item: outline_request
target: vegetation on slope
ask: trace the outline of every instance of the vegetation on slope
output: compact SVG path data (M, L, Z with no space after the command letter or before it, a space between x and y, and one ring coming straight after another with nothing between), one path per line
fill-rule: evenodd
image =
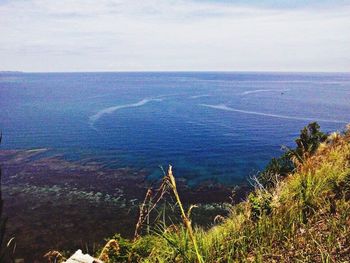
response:
M230 215L226 218L219 218L209 230L191 226L190 217L190 208L188 213L181 211L182 223L172 224L165 224L165 220L159 220L157 225L144 236L136 236L134 240L126 240L117 235L109 243L113 242L113 248L104 250L101 256L106 262L349 262L350 256L350 127L342 134L336 133L326 136L320 132L318 124L314 123L301 130L301 136L296 140L297 145L296 149L288 150L285 155L278 159L273 160L267 168L255 181L255 190L249 194L247 200L231 207ZM177 196L175 182L171 182L168 190ZM166 176L164 180L172 180L171 168ZM176 196L176 204L182 207L180 198Z
M5 235L7 219L3 214L3 202L4 202L2 198L2 170L0 166L0 263L5 262L14 262L14 253L16 245L15 244L13 236L6 244ZM0 131L0 143L1 145L2 138L2 134Z
M175 180L170 167L157 191L149 190L140 209L140 215L133 240L124 239L118 234L109 240L99 254L99 258L105 262L275 262L350 262L350 124L343 134L336 133L326 135L320 131L317 123L311 123L302 130L295 149L287 149L284 155L271 161L264 171L254 180L255 188L243 202L230 206L230 214L225 218L221 216L216 217L211 228L207 230L200 227L192 227L191 210L197 206L184 207L178 194ZM170 204L162 201L169 193L173 198L174 205L170 206L171 214L166 208ZM179 218L172 218L177 211ZM152 217L151 212L157 215Z

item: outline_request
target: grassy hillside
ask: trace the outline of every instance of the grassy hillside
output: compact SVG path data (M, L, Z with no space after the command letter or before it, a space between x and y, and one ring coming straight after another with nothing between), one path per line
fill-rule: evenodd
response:
M139 236L136 230L134 240L126 240L117 235L109 241L99 256L107 262L349 262L350 256L350 129L341 134L336 133L326 136L320 132L315 124L304 128L294 150L289 149L280 159L274 159L263 173L255 180L255 190L248 196L247 200L230 207L230 215L226 218L218 216L210 229L206 230L191 225L191 208L184 208L178 195L175 181L170 168L164 179L159 191L147 197L141 209L140 218L137 230L147 225L146 234ZM180 221L171 225L161 218L150 229L146 219L166 192L170 192L174 197Z

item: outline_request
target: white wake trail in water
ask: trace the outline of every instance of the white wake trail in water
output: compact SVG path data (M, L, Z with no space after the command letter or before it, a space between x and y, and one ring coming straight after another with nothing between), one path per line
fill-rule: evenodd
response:
M245 95L257 93L266 92L285 92L291 90L289 89L256 89L258 90L254 90L246 91L242 93L241 94L241 95Z
M327 122L330 123L338 123L347 124L348 122L340 120L321 119L317 118L301 117L289 116L285 115L273 114L259 112L242 110L229 107L224 104L213 105L207 104L198 104L201 106L210 108L220 110L235 112L247 114L263 116L272 117L277 118L294 120L309 121Z
M196 99L206 97L210 97L210 95L208 94L205 94L201 95L196 95L188 97L191 99Z
M90 116L89 119L89 123L91 127L92 128L96 130L96 129L94 126L95 122L105 115L110 114L118 110L128 108L139 107L144 105L150 102L155 101L161 101L164 99L158 98L152 98L148 99L142 99L141 101L134 103L130 104L118 105L110 107L105 108L99 111L95 114Z

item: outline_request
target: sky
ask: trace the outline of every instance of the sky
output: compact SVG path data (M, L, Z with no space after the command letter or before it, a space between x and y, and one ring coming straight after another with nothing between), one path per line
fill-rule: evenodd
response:
M308 0L283 1L263 0L258 1L228 0L124 0L0 0L0 70L10 70L36 72L127 71L275 71L350 72L350 0Z

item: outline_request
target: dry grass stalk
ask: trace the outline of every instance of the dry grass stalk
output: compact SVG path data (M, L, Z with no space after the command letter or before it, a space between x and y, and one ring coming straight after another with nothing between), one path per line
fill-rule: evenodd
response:
M225 217L221 216L223 215L218 215L216 216L215 216L214 220L213 220L215 224L217 224L221 223L225 221Z
M204 263L202 257L199 252L198 246L196 241L193 229L190 220L186 214L177 190L176 182L172 172L172 167L173 166L169 165L168 173L166 177L168 184L173 192L176 199L176 201L179 207L181 212L181 216L183 220L183 222L188 232L196 253L197 259L199 263ZM189 214L191 209L190 209L188 214Z
M117 255L117 252L118 254L120 248L118 243L117 240L113 239L109 240L102 250L100 254L98 259L104 262L109 262L110 258L109 259L109 254L113 249Z
M42 257L47 260L47 262L51 263L55 263L60 262L64 260L65 260L65 259L61 253L55 250L52 250L48 252Z
M134 234L134 240L138 238L139 236L139 231L144 223L145 223L146 219L149 218L150 214L155 208L159 202L163 199L164 196L167 191L167 183L164 176L162 183L158 189L153 197L152 196L153 191L149 188L147 192L144 200L140 207L140 211L138 221L136 225L135 231ZM148 206L145 204L149 204Z
M139 236L139 230L141 227L143 223L147 213L146 204L151 198L152 194L152 190L150 189L148 189L145 196L144 200L140 207L140 211L138 221L136 225L134 235L134 239L138 238Z
M152 192L150 188L147 192L145 198L140 208L140 212L134 235L134 239L137 239L139 236L139 231L143 224L149 216L151 212L156 206L163 197L166 192L169 187L174 195L177 203L180 209L181 217L186 228L188 232L194 247L198 262L200 263L204 262L199 252L198 246L195 238L191 222L190 217L191 210L197 206L192 205L186 213L183 206L177 190L176 180L172 172L172 167L170 164L168 171L168 173L164 176L162 184L156 192L155 196L152 199ZM147 207L146 203L150 203L153 205Z

